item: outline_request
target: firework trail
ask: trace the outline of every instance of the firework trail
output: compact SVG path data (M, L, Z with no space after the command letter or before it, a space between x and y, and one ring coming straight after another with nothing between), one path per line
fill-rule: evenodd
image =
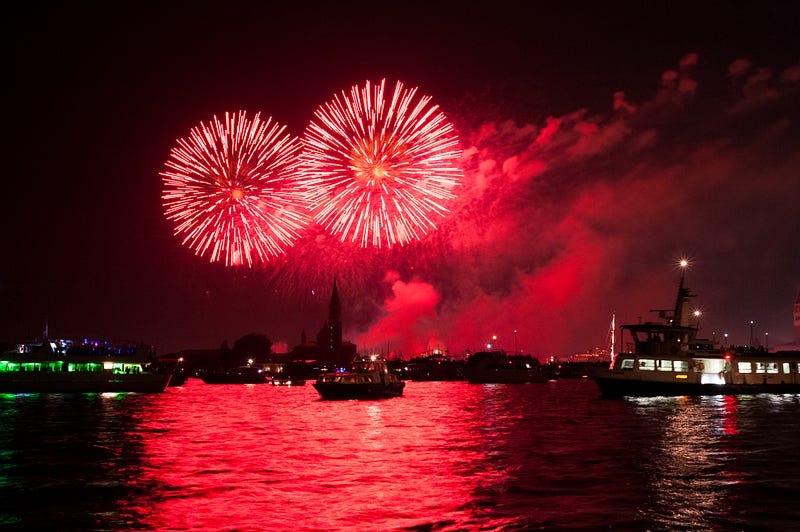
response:
M362 247L403 245L419 239L436 227L434 219L448 213L445 202L454 198L453 189L460 184L463 174L457 163L461 155L458 138L453 126L427 95L416 99L417 88L407 89L398 81L392 94L387 95L385 78L379 85L352 86L349 97L344 91L318 108L303 137L301 179L307 192L307 200L315 221L343 242L352 242Z
M250 121L243 110L236 114L226 113L222 122L216 116L207 124L202 122L191 130L188 137L179 139L161 173L164 188L162 198L166 218L174 222L174 234L183 238L182 242L200 256L207 256L211 262L222 261L228 266L265 262L283 253L310 221L304 213L303 201L295 182L298 156L302 146L299 139L284 133L285 127L274 122L270 116L263 121L258 113Z

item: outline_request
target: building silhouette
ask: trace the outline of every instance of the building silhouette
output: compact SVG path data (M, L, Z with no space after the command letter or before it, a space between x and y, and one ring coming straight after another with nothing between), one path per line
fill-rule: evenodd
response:
M356 345L342 340L342 311L336 279L334 278L332 293L329 305L328 317L317 334L318 358L320 365L331 369L349 366L356 353Z

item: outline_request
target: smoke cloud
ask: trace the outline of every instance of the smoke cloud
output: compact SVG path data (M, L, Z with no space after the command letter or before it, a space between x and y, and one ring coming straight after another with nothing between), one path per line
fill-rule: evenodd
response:
M690 53L663 74L650 99L632 102L622 90L611 95L608 111L596 114L584 109L542 119L541 124L518 124L510 120L486 123L472 131L462 131L466 182L454 207L425 254L418 249L414 268L388 268L383 283L392 292L370 317L354 316L359 344L385 345L406 356L442 346L454 352L479 349L495 334L499 347L539 354L577 352L603 345L613 312L619 322L654 318L648 310L672 306L677 275L672 263L685 255L695 260L688 283L703 296L694 302L703 309L704 335L730 333L731 341L744 341L744 325L754 311L766 314L759 321L771 324L770 339L791 339L791 304L800 285L800 177L798 118L800 67L792 65L777 76L745 59L736 59L718 78L728 78L726 90L706 93L692 73L702 59ZM769 310L781 298L787 301L785 317Z

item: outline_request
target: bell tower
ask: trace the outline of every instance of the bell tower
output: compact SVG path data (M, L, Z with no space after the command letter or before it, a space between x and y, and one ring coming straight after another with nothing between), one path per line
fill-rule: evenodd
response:
M317 336L317 340L322 361L329 365L339 365L343 362L340 359L342 348L342 330L341 307L336 280L334 277L332 294L329 306L329 314Z

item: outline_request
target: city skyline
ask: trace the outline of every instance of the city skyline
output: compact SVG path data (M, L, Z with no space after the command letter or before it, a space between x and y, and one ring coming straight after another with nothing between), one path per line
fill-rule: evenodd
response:
M640 5L633 3L577 9L506 2L468 6L446 2L431 6L412 2L401 9L367 8L369 4L313 5L208 4L202 7L140 5L27 7L12 17L12 171L4 215L3 248L8 251L0 273L0 341L12 342L42 333L46 322L52 335L126 338L154 344L160 353L207 347L256 331L289 348L324 323L334 277L343 302L344 338L360 347L380 346L408 356L432 347L476 350L495 334L503 346L535 354L579 352L603 344L612 313L618 324L657 319L649 310L670 307L678 277L676 260L690 258L687 284L698 296L700 335L737 343L784 344L794 340L792 312L800 285L800 149L800 41L794 24L799 8L783 3L749 6ZM315 225L292 248L264 265L234 268L212 263L183 246L164 214L162 172L173 145L200 121L244 110L272 117L300 137L320 104L352 86L383 79L420 88L454 125L461 143L464 182L435 229L421 241L383 249L346 245Z

